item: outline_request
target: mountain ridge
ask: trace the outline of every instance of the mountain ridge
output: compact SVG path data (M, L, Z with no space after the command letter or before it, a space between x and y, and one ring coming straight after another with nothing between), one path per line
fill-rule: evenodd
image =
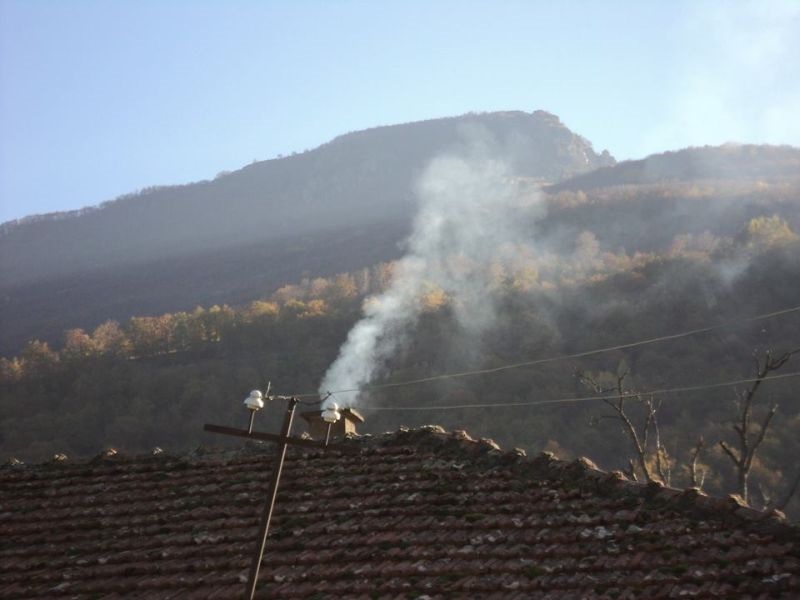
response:
M504 112L446 118L401 125L386 126L340 136L314 150L292 156L255 163L214 179L178 186L160 186L92 208L77 211L70 217L31 218L7 227L0 237L0 286L5 287L97 268L190 254L199 249L207 250L240 245L240 241L280 237L288 232L303 233L352 225L354 215L359 225L410 216L414 201L411 183L430 158L458 143L463 126L481 125L496 146L512 150L523 174L553 181L614 161L608 154L597 155L588 141L572 133L553 114Z
M127 201L145 195L166 190L206 184L272 163L291 160L326 148L348 143L363 137L404 128L464 120L481 119L487 116L495 118L522 118L533 117L551 126L568 130L558 116L543 110L537 110L530 113L516 110L477 113L473 112L455 116L433 118L394 124L375 126L338 135L312 149L263 160L256 160L231 171L222 171L211 179L203 179L182 184L167 184L147 186L142 189L120 195L112 199L106 200L94 205L88 205L75 209L32 214L0 223L0 236L14 228L36 222L49 220L54 221L77 218L89 213L107 208L114 204ZM603 150L599 155L607 161L616 162L607 150ZM575 137L591 148L591 142L584 137L573 133Z
M545 187L550 192L585 190L616 185L656 183L672 181L693 181L702 179L723 178L739 179L749 177L800 177L800 148L788 145L752 144L736 144L728 143L716 146L707 145L657 153L640 159L621 161L613 165L601 167L597 170L575 176Z

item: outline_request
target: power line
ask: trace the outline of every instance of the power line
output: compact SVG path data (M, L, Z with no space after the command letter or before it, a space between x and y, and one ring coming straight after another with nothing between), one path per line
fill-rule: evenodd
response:
M345 394L379 390L420 384L443 380L495 373L509 370L590 356L612 351L626 349L666 341L672 340L708 332L738 324L763 320L795 312L800 311L800 305L789 308L750 317L742 317L726 321L719 324L668 335L660 336L643 340L571 354L544 358L508 364L497 367L442 374L415 379L333 391L328 393L337 394ZM307 393L294 396L298 398L319 398L319 393Z
M360 406L358 410L391 411L425 411L482 408L515 407L523 407L556 404L576 403L589 401L622 399L671 394L676 393L700 391L734 386L759 381L759 378L750 378L709 384L656 390L645 392L611 395L603 395L522 402L487 403L448 405L388 406ZM791 373L765 377L760 379L761 383L780 379L785 379L800 376L800 371Z

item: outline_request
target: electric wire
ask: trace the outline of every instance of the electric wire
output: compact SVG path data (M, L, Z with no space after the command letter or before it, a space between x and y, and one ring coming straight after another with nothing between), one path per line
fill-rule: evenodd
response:
M607 352L626 349L660 342L673 340L708 332L748 322L755 322L772 318L795 312L800 311L800 306L793 307L749 317L741 317L728 320L718 324L622 344L570 354L548 357L503 365L496 367L441 374L414 379L339 390L326 391L327 394L348 394L410 386L444 380L496 373L514 369L591 356ZM299 399L313 398L320 399L319 391L293 395Z
M750 378L716 383L655 390L644 392L627 393L623 394L587 396L582 397L513 402L461 404L457 405L428 405L406 406L358 406L359 410L370 411L429 411L478 408L523 407L557 404L577 403L600 400L611 400L626 399L688 392L692 392L729 387L759 381L763 383L775 380L786 379L800 376L800 371L760 378Z

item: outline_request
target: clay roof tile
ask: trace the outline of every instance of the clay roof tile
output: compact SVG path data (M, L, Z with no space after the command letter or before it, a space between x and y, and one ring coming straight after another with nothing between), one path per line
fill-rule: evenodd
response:
M490 440L474 440L465 432L431 426L374 437L358 436L342 442L358 449L356 454L293 449L288 455L260 577L258 597L435 598L468 597L503 598L629 598L743 596L800 597L800 534L779 512L760 513L733 499L710 498L697 490L678 490L630 481L621 472L602 473L588 458L565 463L547 452L528 460L520 451L503 452ZM0 598L90 597L233 598L242 594L272 460L269 445L247 443L238 451L202 447L182 458L156 452L140 457L103 453L97 460L0 467Z

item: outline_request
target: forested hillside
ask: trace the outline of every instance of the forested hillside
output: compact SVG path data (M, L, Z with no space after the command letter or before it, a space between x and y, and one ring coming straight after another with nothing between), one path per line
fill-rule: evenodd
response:
M455 323L451 299L432 282L418 300L423 310L406 347L386 365L384 381L395 382L569 354L663 336L800 306L800 188L796 177L785 173L773 178L725 178L551 190L543 199L547 214L530 222L538 253L521 255L511 266L490 265L484 277L497 303L496 326L476 340ZM333 276L296 280L262 299L235 307L220 305L104 323L90 331L71 329L58 345L31 341L18 356L0 361L3 399L0 432L3 453L34 461L62 451L69 455L91 455L106 445L139 452L155 445L181 452L202 443L225 443L202 434L202 423L243 424L246 418L241 402L249 390L271 384L281 394L314 392L366 301L390 284L393 264L383 263ZM733 427L750 384L651 397L646 392L756 377L755 359L778 358L800 347L800 311L771 318L742 322L691 336L542 365L366 393L359 406L367 416L364 432L435 423L493 438L504 445L554 450L562 456L587 455L604 467L624 469L641 478L667 479L674 485L690 485L693 452L696 448L695 483L714 493L737 491L737 470L719 442L735 447L737 435ZM794 458L800 451L800 401L796 377L762 383L751 396L752 435L756 437L773 404L777 407L751 466L750 501L760 505L779 505L798 473ZM639 432L657 414L658 437L651 428L641 467L630 439L612 406L601 401L498 407L492 405L592 396L599 390L614 396L614 387L642 394L627 400L623 408ZM437 410L379 411L375 407L461 406L472 404L491 406ZM767 375L800 372L800 357L797 353ZM274 430L281 407L272 407L259 416L260 427ZM786 507L797 516L797 498Z
M597 154L589 142L569 130L554 115L540 111L475 114L378 128L343 135L316 149L272 160L256 162L234 172L219 174L215 179L187 185L152 188L82 211L32 217L0 226L0 354L17 353L26 340L36 337L55 342L65 328L93 327L107 318L125 319L137 314L191 309L194 304L235 303L251 300L307 272L310 276L329 275L398 257L397 243L404 238L416 209L414 186L418 174L435 155L459 149L466 141L478 144L510 164L519 175L549 184L615 162L607 153Z

